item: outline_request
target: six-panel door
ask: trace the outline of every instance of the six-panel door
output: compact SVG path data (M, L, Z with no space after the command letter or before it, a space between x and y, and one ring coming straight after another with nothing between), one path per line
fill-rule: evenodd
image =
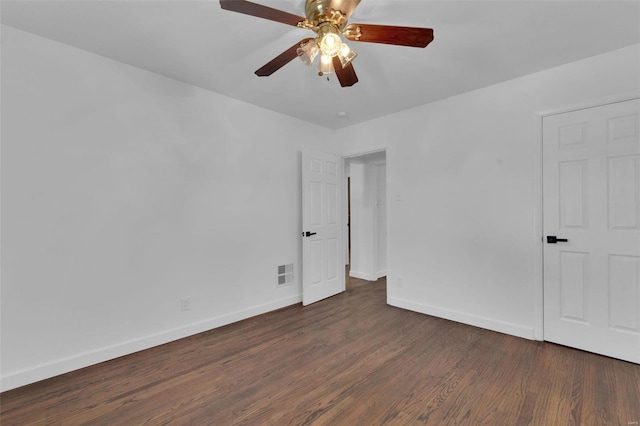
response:
M545 117L543 121L543 216L545 237L550 235L569 240L553 244L544 243L544 338L549 341L634 362L640 363L640 101L633 100Z
M303 237L303 304L306 305L334 295L345 290L345 273L343 264L342 217L341 211L342 201L342 190L341 181L343 160L335 155L317 152L303 151L302 156L302 171L303 233L309 232L311 235Z

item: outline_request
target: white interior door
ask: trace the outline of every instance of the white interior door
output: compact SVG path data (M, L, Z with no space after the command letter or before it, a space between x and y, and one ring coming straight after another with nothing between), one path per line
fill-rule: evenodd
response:
M343 159L334 155L318 152L302 151L302 207L303 269L303 304L307 305L345 291L345 273L343 265L344 256L343 251L342 172L344 168Z
M544 265L544 340L634 362L640 362L640 101L634 100L545 117L543 121ZM550 235L558 238L558 243L548 242Z

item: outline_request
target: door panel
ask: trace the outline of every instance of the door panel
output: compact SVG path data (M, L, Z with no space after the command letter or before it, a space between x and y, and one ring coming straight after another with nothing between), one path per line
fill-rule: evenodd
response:
M636 114L629 114L610 118L607 123L608 127L609 143L633 143L637 141L639 128L639 116Z
M640 319L639 317L640 303L637 284L640 279L640 257L636 256L629 256L609 255L609 283L610 306L610 327L621 330L636 332L640 332Z
M560 228L581 228L586 229L588 226L588 206L587 202L588 186L588 162L584 160L561 162L559 165L559 178Z
M303 304L306 305L334 295L345 290L345 277L344 271L340 266L344 257L342 250L342 217L341 213L342 199L341 175L343 168L342 159L330 154L316 152L304 151L302 155L303 247ZM305 236L306 231L313 235Z
M640 156L636 155L629 155L608 158L608 210L609 228L613 230L638 229L640 221Z
M559 279L560 285L560 290L561 318L566 319L575 320L587 323L585 316L586 287L589 257L588 253L564 251L560 251L560 275Z
M553 235L569 241L544 245L544 339L550 341L634 362L640 362L640 101L634 100L545 117L543 121L543 158L544 236Z

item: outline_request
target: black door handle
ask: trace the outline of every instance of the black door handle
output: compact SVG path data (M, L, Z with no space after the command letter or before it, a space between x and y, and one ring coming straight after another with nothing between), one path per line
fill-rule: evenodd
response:
M318 234L316 232L312 232L306 231L307 232L303 232L302 235L304 237L309 237L313 235L314 235Z
M550 244L555 244L558 242L568 242L568 239L558 238L555 236L547 236L547 243Z

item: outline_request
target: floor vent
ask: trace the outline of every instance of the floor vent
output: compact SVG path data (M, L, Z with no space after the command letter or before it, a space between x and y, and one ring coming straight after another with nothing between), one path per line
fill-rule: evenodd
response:
M294 271L293 264L289 264L285 265L280 265L277 267L278 281L278 285L283 285L291 283L294 281Z

